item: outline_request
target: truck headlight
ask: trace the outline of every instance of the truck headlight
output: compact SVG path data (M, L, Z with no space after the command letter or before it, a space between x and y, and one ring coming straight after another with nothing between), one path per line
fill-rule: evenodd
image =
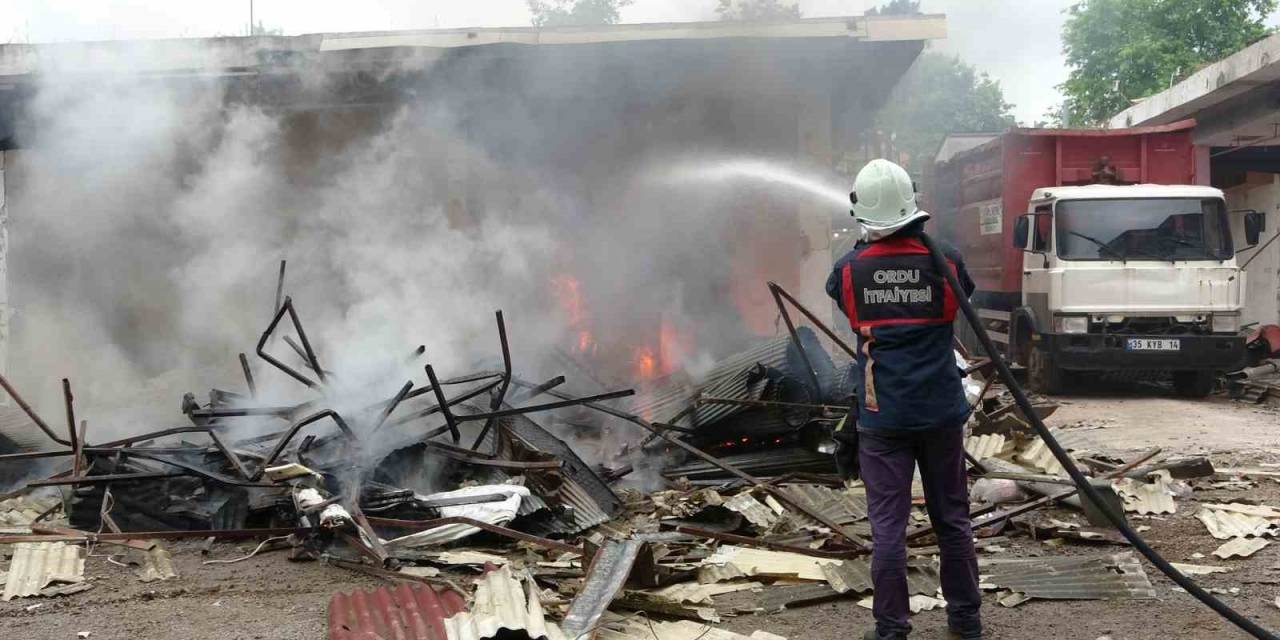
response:
M1213 333L1238 333L1240 328L1240 315L1213 314L1211 322L1211 329Z
M1088 333L1089 319L1087 316L1058 316L1056 319L1057 330L1059 333L1076 334Z

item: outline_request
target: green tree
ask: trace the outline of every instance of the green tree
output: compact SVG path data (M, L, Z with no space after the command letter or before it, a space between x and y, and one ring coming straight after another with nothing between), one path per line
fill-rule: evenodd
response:
M1263 21L1277 7L1277 0L1082 0L1070 8L1062 37L1070 75L1059 88L1066 97L1063 110L1065 124L1072 126L1096 126L1128 107L1133 101L1156 93L1194 72L1202 65L1233 53L1269 33Z
M921 55L902 79L877 117L877 127L884 135L892 135L896 149L908 153L910 169L919 171L936 152L947 134L958 132L1001 132L1017 123L998 82L955 57L933 52L927 52Z
M716 10L721 20L744 21L754 21L796 19L802 17L798 4L787 4L778 0L720 0Z
M912 15L920 13L919 0L892 0L886 4L866 11L866 15Z
M621 9L631 4L633 0L527 0L528 7L532 15L532 25L540 27L616 24L619 20Z

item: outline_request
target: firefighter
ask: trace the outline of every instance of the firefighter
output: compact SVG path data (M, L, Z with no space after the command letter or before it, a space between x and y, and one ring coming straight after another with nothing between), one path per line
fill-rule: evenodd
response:
M852 214L862 226L862 238L851 252L836 263L826 289L847 316L858 342L856 402L843 430L856 429L857 452L851 451L852 438L838 438L838 455L846 458L841 468L857 468L865 485L874 547L871 566L875 628L865 634L865 640L903 639L910 633L905 535L911 510L913 474L918 464L928 511L941 553L940 575L950 632L966 640L982 638L977 562L972 538L963 439L969 410L952 345L958 295L970 296L974 287L958 252L946 244L943 253L966 291L952 292L919 237L928 214L917 207L915 185L903 167L879 158L860 171L854 183Z

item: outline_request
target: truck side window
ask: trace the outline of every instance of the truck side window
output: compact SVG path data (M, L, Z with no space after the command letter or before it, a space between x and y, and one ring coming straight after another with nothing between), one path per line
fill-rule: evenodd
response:
M1051 209L1046 206L1037 208L1033 217L1034 225L1031 250L1041 252L1046 252L1050 250L1052 226L1052 220Z

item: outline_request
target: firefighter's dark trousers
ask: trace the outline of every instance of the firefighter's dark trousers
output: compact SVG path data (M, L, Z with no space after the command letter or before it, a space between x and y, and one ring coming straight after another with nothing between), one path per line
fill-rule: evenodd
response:
M958 425L921 431L880 431L863 429L859 431L861 476L865 484L874 548L871 566L874 595L873 612L879 636L887 638L903 637L910 631L905 536L910 516L914 468L919 465L929 517L937 535L941 555L940 576L949 625L957 631L978 628L981 597L978 585L978 571L970 524L968 492L963 444L963 426Z

